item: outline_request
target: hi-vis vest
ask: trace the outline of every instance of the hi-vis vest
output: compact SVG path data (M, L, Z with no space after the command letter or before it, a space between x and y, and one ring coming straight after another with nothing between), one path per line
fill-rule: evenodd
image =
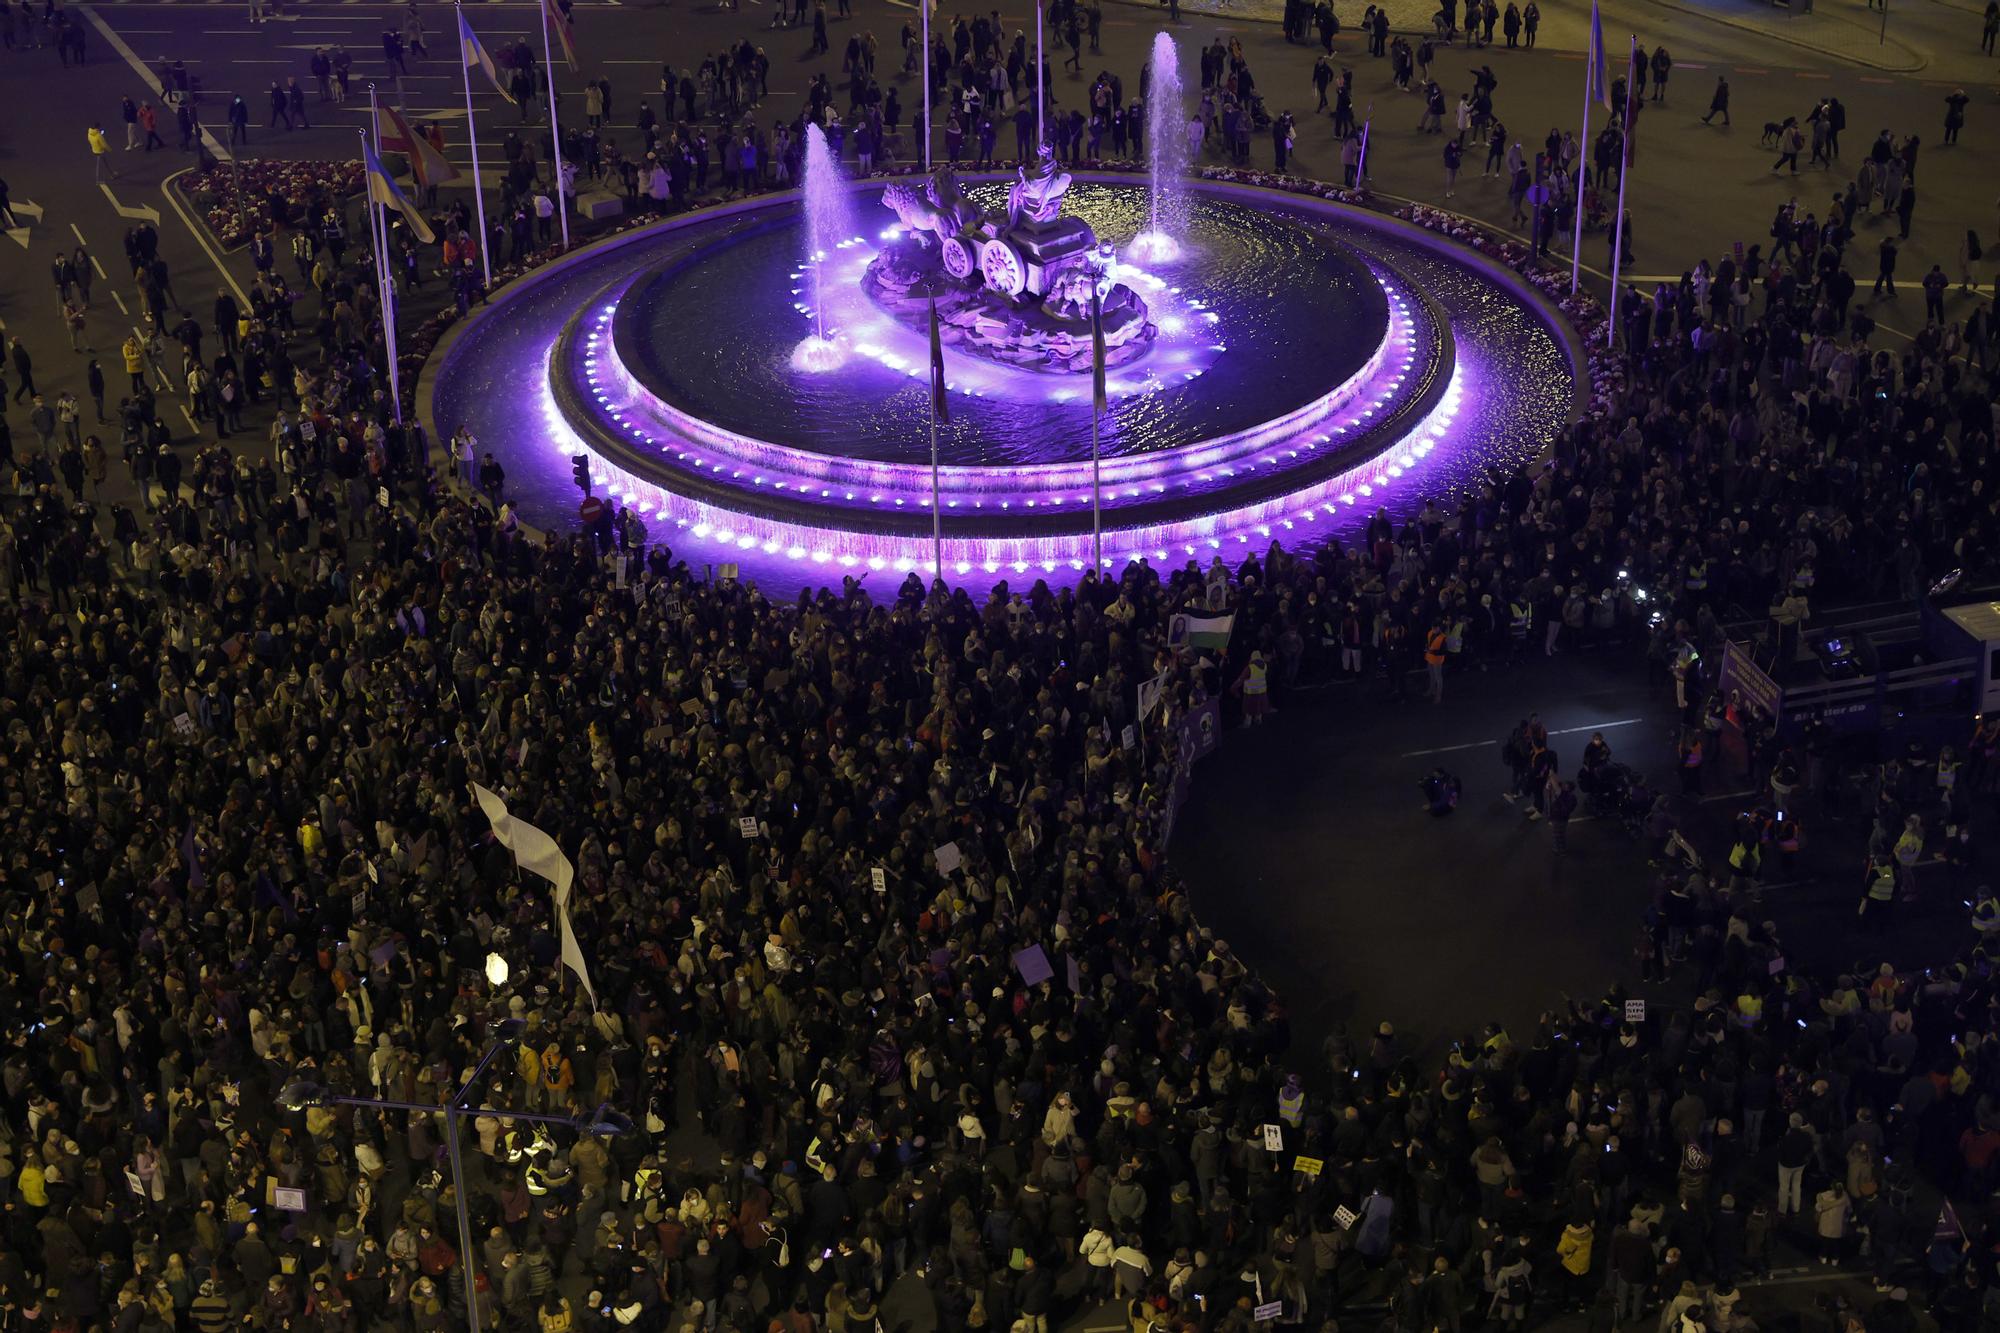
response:
M1244 685L1245 695L1264 695L1267 691L1268 687L1266 666L1258 663L1250 663Z
M1701 591L1706 589L1708 563L1705 559L1689 562L1684 580L1684 587L1690 591Z
M1441 664L1446 660L1447 646L1447 634L1440 628L1433 628L1428 635L1425 653L1426 661L1432 664Z
M1302 1124L1304 1097L1303 1091L1281 1090L1278 1096L1278 1113L1281 1120L1295 1129Z
M1870 883L1867 896L1871 900L1885 903L1893 900L1896 887L1896 873L1892 865L1884 864L1876 867L1874 879Z

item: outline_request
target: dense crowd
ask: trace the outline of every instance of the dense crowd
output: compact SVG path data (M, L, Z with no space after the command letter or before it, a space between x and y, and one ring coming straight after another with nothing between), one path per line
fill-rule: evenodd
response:
M535 536L510 509L497 471L473 494L393 411L366 246L304 227L296 297L267 262L245 309L222 295L188 319L147 225L127 247L161 336L128 344L97 419L23 411L39 443L0 430L15 487L0 516L0 856L0 1304L9 1330L451 1329L468 1318L516 1331L1045 1329L1102 1297L1122 1302L1134 1328L1247 1330L1269 1302L1281 1327L1380 1316L1401 1330L1519 1327L1571 1307L1673 1333L1749 1327L1747 1283L1797 1251L1871 1275L1878 1295L1827 1326L1904 1333L1923 1307L1954 1333L2000 1323L2000 1078L1992 969L1983 942L1943 967L1811 976L1792 970L1742 875L1662 874L1646 963L1699 969L1692 1003L1629 1022L1620 991L1550 1009L1531 1030L1466 1032L1435 1065L1390 1023L1295 1042L1287 1003L1200 923L1164 855L1181 720L1216 698L1254 718L1312 679L1359 673L1386 690L1594 642L1646 646L1698 728L1711 703L1683 645L1712 646L1723 619L1915 593L1944 569L1991 573L1993 392L1985 311L1884 348L1844 263L1879 219L1851 194L1816 216L1787 212L1762 244L1623 302L1623 379L1542 461L1408 514L1379 513L1347 543L1055 587L843 586L779 601L737 582L705 582L626 515L589 534ZM592 989L566 968L547 884L519 872L471 795L476 781L557 840L578 869L570 911ZM301 1080L350 1096L438 1105L497 1043L453 1178L441 1115L280 1101ZM1991 733L1954 791L1884 781L1875 812L1888 829L1992 798ZM948 60L1017 86L1020 48L978 22ZM1231 647L1212 663L1168 645L1173 615L1233 612ZM672 80L684 98L749 98L739 57ZM1559 800L1560 766L1531 722L1509 758ZM1224 46L1203 57L1215 115L1253 88ZM152 385L164 377L218 438L177 441ZM605 1118L628 1116L623 1134L530 1124L507 1111ZM522 145L514 223L533 207L532 148ZM443 267L471 282L461 208ZM268 396L268 447L233 438ZM1136 691L1156 679L1166 690L1141 727ZM1797 783L1774 751L1759 776Z

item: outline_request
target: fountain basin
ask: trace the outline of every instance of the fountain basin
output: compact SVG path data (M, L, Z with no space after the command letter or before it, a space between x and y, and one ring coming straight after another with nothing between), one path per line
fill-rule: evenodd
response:
M1284 266L1225 266L1210 293L1182 280L1199 267L1153 275L1198 306L1187 312L1271 326L1262 359L1236 356L1251 340L1234 336L1190 385L1224 389L1212 398L1169 397L1113 374L1101 465L1105 561L1206 557L1355 529L1380 504L1402 514L1531 454L1555 436L1574 410L1579 371L1563 325L1527 283L1452 242L1381 216L1249 185L1189 183L1196 214L1224 202L1291 252L1345 255L1383 305L1380 327L1363 326L1351 360L1333 360L1348 329L1337 310L1299 321L1271 314L1302 285ZM798 376L785 362L811 311L764 315L774 364L700 385L706 393L741 398L743 431L701 412L684 417L699 439L649 443L612 354L615 324L640 314L621 305L622 294L688 255L723 253L783 226L796 201L776 196L691 215L605 241L506 289L492 307L449 331L419 385L419 407L441 438L466 424L509 465L510 495L533 521L560 521L580 497L568 483L569 455L589 451L600 494L628 505L681 556L736 564L774 589L825 578L830 571L930 569L927 356L892 366L832 320L853 361L833 376ZM941 433L942 561L946 571L1074 573L1092 558L1088 380L1063 388L1069 398L998 399L967 366ZM663 361L693 360L710 372L743 358L732 317L747 301L728 271L715 282L718 299L642 340ZM897 432L813 430L820 379L841 380L863 362L872 398L852 397L858 426L914 408ZM1334 415L1314 430L1294 414L1343 391ZM1205 432L1201 415L1215 403L1238 415ZM794 250L773 280L802 288ZM1215 239L1195 228L1195 253L1206 255ZM1049 388L1049 377L1007 372Z

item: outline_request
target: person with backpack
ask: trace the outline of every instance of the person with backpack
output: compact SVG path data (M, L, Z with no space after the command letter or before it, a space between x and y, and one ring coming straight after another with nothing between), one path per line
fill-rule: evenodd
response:
M1516 1245L1510 1248L1494 1274L1494 1295L1487 1316L1512 1333L1524 1327L1533 1295L1532 1267L1523 1247Z

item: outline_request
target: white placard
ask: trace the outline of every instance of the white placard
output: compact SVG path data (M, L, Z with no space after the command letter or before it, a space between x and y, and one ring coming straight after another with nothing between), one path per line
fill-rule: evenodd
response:
M758 821L753 817L740 817L738 823L739 833L745 840L755 840L759 835L759 828Z
M1646 1020L1647 1002L1643 999L1626 999L1624 1003L1623 1016L1626 1023L1642 1023Z
M1281 1126L1277 1124L1264 1124L1262 1128L1263 1143L1265 1150L1276 1153L1283 1150L1283 1131Z

